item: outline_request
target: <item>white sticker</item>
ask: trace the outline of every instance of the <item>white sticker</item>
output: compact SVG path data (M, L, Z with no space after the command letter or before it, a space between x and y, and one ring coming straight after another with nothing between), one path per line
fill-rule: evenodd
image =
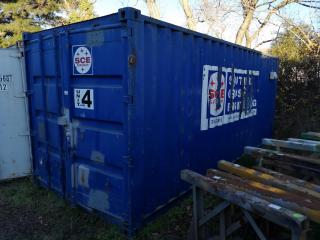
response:
M203 68L202 89L201 104L201 119L200 130L202 131L217 127L244 119L255 117L257 113L258 104L257 100L258 92L257 84L259 80L259 71L255 70L240 69L223 66L218 66L204 65Z
M213 176L212 178L216 180L220 180L222 178L218 176Z
M73 46L73 60L74 66L73 71L74 75L91 75L93 74L92 67L92 49L84 46Z
M94 93L93 89L74 89L74 100L75 108L86 109L94 110Z
M0 90L1 92L5 92L9 90L8 89L9 85L12 80L12 75L9 74L5 75L1 75L0 73Z
M279 210L281 209L281 207L277 205L273 204L269 204L268 206L274 209Z

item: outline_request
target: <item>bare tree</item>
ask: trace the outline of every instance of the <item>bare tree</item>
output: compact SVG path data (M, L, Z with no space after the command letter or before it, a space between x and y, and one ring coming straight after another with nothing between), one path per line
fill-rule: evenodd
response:
M243 20L236 35L236 40L234 41L238 44L242 44L245 37L247 47L251 47L252 43L259 35L269 22L272 16L277 13L282 9L290 4L299 2L299 0L283 0L279 2L276 0L263 1L253 0L241 0L241 4L243 11ZM254 14L260 9L267 8L267 13L262 21L258 19L259 27L250 35L250 27L252 23L254 18Z
M217 0L199 0L197 6L194 10L194 18L198 23L205 24L205 28L207 29L206 33L218 37L223 38L222 36L224 32L227 27L228 22L228 18L231 14L235 13L235 8L233 3L227 1Z
M311 25L309 26L305 26L294 23L292 19L279 15L280 18L282 19L287 30L293 34L306 48L309 52L313 52L317 54L320 54L320 32L316 31Z
M192 30L196 30L196 24L195 20L193 16L193 12L190 6L189 1L190 0L180 0L180 3L183 8L184 13L186 17L187 23L188 28Z
M295 3L305 7L314 8L318 8L317 3L320 3L320 1L298 0L241 0L241 4L243 17L243 20L237 32L235 42L238 44L243 44L244 40L247 47L251 47L253 41L257 39L262 31L270 22L271 18L275 15L280 16L280 10L291 4ZM257 20L257 24L258 26L255 30L251 32L251 27L253 24L254 20ZM260 12L265 12L264 16L261 20L256 14Z
M150 16L157 19L160 19L160 12L156 2L156 0L145 0Z

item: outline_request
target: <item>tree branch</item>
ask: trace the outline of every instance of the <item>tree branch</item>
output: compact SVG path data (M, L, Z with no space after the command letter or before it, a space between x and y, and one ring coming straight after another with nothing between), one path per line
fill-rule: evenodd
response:
M284 0L281 2L276 6L270 10L265 18L262 22L259 28L255 31L251 37L252 40L256 39L259 35L263 29L268 23L273 15L278 11L288 5L292 3L296 3L300 0Z

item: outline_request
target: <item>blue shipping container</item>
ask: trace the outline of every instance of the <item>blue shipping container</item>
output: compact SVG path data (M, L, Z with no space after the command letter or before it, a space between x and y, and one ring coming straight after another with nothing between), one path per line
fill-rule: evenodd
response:
M262 137L271 137L275 103L276 82L275 78L278 66L277 59L265 56L259 52L141 15L139 10L125 7L115 14L75 24L24 35L25 52L33 143L34 176L42 186L53 190L65 198L91 211L96 211L132 233L161 209L187 191L188 186L180 180L180 170L187 168L203 173L207 168L214 167L219 159L233 160L240 156L245 145L258 145Z

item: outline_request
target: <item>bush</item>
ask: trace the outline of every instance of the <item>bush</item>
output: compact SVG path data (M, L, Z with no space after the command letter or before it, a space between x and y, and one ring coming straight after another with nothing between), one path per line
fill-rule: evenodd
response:
M277 41L272 45L271 53L279 57L280 61L277 99L276 100L276 111L274 129L274 134L276 138L281 138L298 136L305 131L320 131L320 57L318 52L319 48L319 45L315 44L315 48L311 50L307 48L291 33L287 32ZM319 44L318 39L313 40Z

